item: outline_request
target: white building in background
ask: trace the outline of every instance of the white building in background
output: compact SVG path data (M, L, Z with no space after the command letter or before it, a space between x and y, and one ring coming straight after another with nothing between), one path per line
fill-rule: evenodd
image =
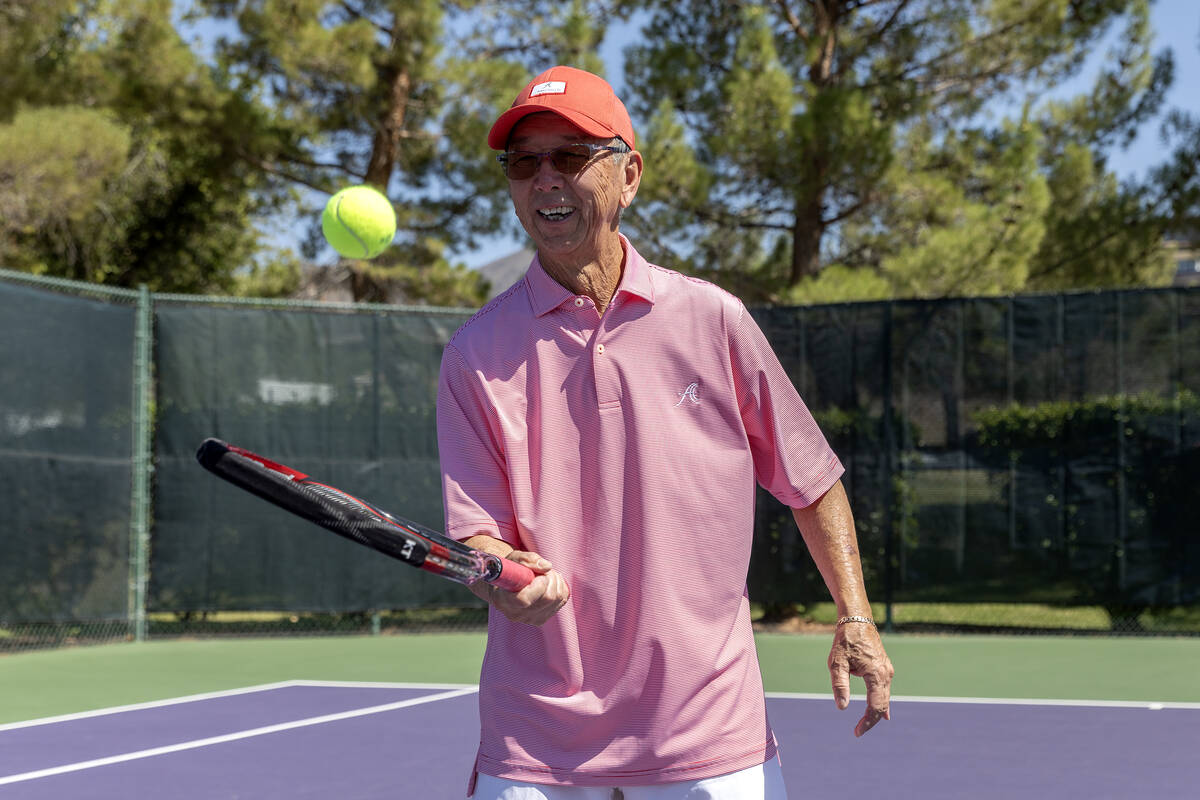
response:
M291 295L291 299L328 302L354 303L351 287L351 270L347 264L339 262L331 265L308 265L303 269L299 288ZM521 249L474 268L489 281L490 287L487 300L497 296L523 277L534 256L534 251L530 249ZM388 298L388 302L404 304L407 300L398 294Z
M1171 254L1176 266L1175 276L1173 282L1177 286L1189 286L1200 285L1200 243L1179 239L1167 239L1164 244Z
M529 249L522 249L508 255L482 265L476 268L490 283L490 287L488 295L489 300L499 295L523 277L529 266L534 256L534 251Z

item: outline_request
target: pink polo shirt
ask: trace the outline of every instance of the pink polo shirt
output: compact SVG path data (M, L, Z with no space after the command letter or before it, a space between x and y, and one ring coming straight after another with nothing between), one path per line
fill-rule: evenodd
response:
M752 634L746 582L752 540L756 480L788 506L809 506L830 488L844 471L741 301L711 284L647 263L624 238L626 258L621 284L603 317L588 297L577 297L549 277L535 258L524 279L485 306L454 335L443 355L438 404L438 427L447 530L459 540L484 532L550 559L572 589L570 602L541 628L511 622L492 612L478 695L483 732L475 768L488 775L542 783L617 786L697 780L761 764L775 753Z

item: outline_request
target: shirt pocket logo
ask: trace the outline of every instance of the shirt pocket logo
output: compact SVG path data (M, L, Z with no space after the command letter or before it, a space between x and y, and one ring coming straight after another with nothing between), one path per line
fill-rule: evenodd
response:
M678 407L686 401L690 401L691 404L699 405L701 402L698 397L698 382L693 382L688 385L684 391L677 393L680 399L673 407Z

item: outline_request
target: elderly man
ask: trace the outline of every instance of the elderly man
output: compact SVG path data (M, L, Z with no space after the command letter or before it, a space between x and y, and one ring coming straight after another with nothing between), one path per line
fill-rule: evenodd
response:
M447 530L459 540L530 566L538 576L517 594L481 584L476 593L493 606L480 685L481 741L469 792L483 800L775 800L786 797L754 646L746 584L752 537L756 481L790 507L841 615L829 660L835 703L848 706L850 674L865 678L869 703L854 732L860 736L887 715L892 668L870 616L850 509L840 479L843 469L741 301L708 283L647 263L619 231L620 214L637 193L644 166L627 111L605 80L562 65L536 76L492 127L488 139L505 169L515 212L538 250L525 278L484 307L454 335L443 356L437 406Z

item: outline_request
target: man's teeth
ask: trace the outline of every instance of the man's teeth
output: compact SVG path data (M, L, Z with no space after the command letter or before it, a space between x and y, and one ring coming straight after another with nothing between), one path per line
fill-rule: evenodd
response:
M567 206L556 207L541 209L538 211L542 216L550 220L555 221L563 219L573 212L574 208Z

